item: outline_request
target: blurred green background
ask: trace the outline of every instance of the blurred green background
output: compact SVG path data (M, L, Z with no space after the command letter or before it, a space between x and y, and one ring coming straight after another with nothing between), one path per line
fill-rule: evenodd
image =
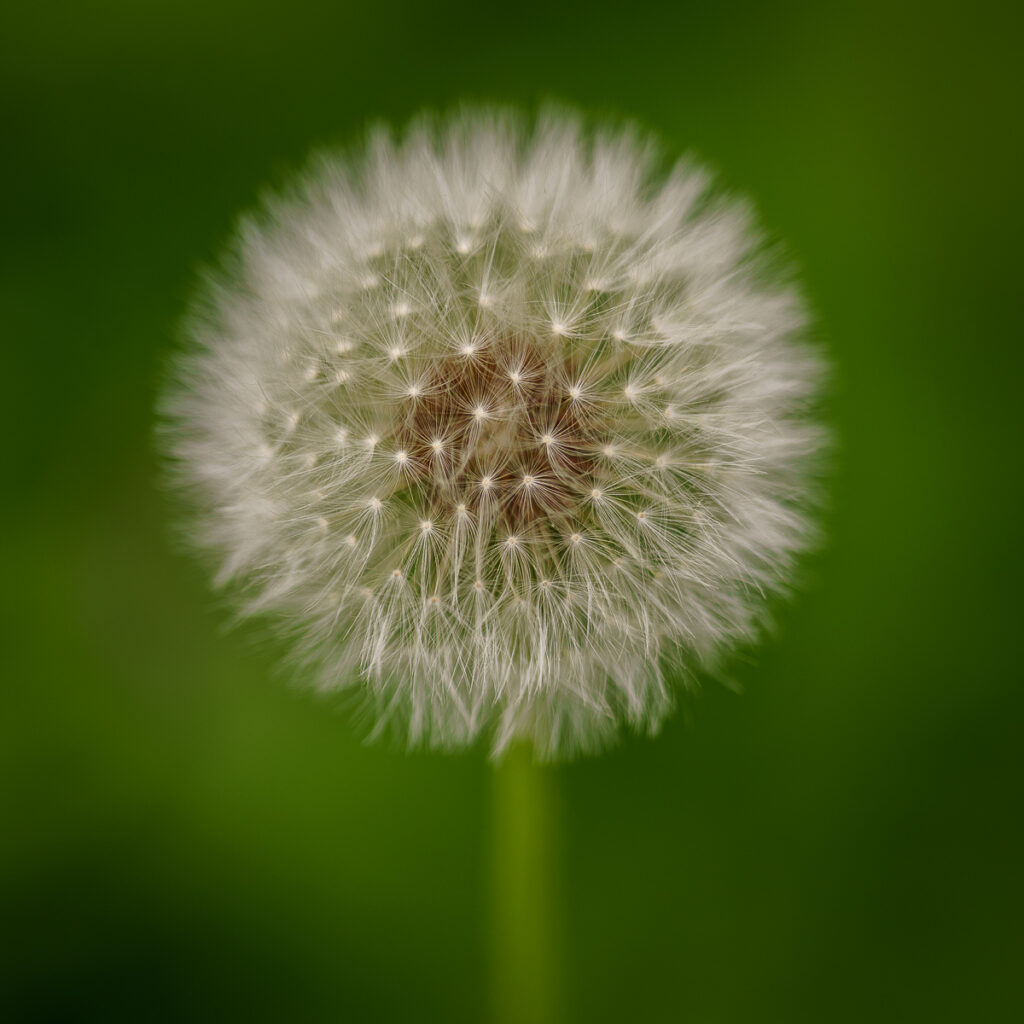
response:
M244 632L227 632L202 570L170 549L151 442L154 396L198 267L218 254L238 213L301 163L310 146L352 141L367 123L469 98L534 105L548 96L647 123L674 153L692 149L758 203L765 223L797 256L836 369L831 414L839 438L826 549L809 561L803 595L779 611L778 633L734 667L742 695L710 681L655 741L630 740L608 756L542 772L555 828L549 896L553 1019L572 1021L996 1021L1022 1019L1022 710L1019 662L1021 315L1020 38L1007 5L747 3L424 5L85 0L8 6L0 33L2 275L3 631L0 1015L12 1021L482 1021L495 1015L494 771L481 752L442 758L362 745L362 725L292 689L276 670L278 651Z

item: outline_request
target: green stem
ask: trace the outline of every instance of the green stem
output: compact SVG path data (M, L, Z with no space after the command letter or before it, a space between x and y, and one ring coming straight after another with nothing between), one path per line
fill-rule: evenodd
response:
M515 748L493 769L493 917L492 961L495 1024L545 1024L558 1020L558 962L556 881L554 868L557 858L557 816L552 789L553 771L533 764L529 748Z

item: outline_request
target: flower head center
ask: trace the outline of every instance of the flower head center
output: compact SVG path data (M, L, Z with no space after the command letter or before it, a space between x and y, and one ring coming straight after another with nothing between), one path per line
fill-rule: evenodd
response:
M596 426L576 394L572 370L562 354L520 337L506 337L476 349L471 360L461 354L427 361L421 369L421 396L400 429L397 442L408 457L406 481L424 507L464 505L478 506L485 500L511 534L523 533L538 517L567 514L591 489L595 462L590 453L600 449ZM548 439L538 446L537 437Z

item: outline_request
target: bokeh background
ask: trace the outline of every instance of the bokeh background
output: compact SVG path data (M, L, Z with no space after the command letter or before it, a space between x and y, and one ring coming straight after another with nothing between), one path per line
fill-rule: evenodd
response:
M3 600L0 847L1 1016L12 1021L480 1021L503 1016L497 985L495 777L482 751L447 758L363 745L361 724L295 690L275 668L279 651L246 632L229 632L201 569L171 549L151 442L154 397L198 268L216 256L240 211L299 166L310 147L353 141L373 118L403 121L421 107L493 99L532 107L550 97L650 125L672 153L692 150L758 203L765 224L797 258L836 370L829 412L838 437L826 549L807 562L802 598L779 609L777 633L732 666L741 694L710 680L654 741L633 738L606 756L542 772L553 862L544 895L552 1020L740 1022L1020 1020L1024 848L1020 623L1021 189L1019 35L1009 5L879 2L552 4L259 3L254 0L80 0L7 6L0 35L2 269L0 273Z

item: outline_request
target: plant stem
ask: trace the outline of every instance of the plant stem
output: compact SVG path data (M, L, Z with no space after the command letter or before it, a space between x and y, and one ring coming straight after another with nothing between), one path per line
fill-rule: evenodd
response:
M547 1024L558 1019L558 963L556 879L557 817L551 785L554 779L553 771L533 764L530 749L521 747L511 750L493 772L493 904L492 961L494 1008L493 1018L496 1024Z

